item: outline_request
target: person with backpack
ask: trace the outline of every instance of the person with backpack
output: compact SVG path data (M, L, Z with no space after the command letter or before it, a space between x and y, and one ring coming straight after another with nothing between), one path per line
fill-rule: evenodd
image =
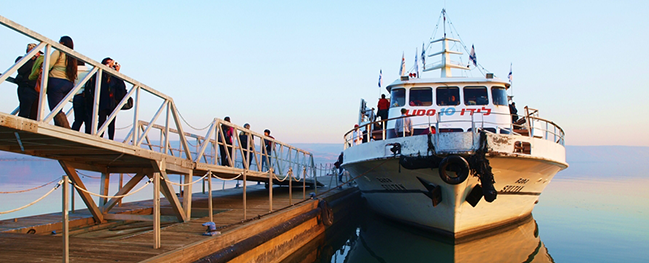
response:
M44 53L38 52L17 70L17 75L15 78L15 82L18 86L17 92L19 101L19 112L18 116L31 119L36 120L36 113L39 93L35 90L36 80L30 80L29 77L36 59ZM26 53L29 53L32 49L36 47L36 44L30 43L27 47ZM14 61L17 62L23 57L21 56Z

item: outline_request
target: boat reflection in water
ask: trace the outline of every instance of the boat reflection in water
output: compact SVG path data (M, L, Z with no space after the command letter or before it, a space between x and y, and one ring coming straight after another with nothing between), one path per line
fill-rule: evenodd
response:
M351 263L364 262L554 262L540 238L538 226L531 216L520 223L462 240L455 240L441 237L373 215L362 218L355 223L344 226L337 224L328 229L323 237L319 238L284 261L285 262L347 262Z

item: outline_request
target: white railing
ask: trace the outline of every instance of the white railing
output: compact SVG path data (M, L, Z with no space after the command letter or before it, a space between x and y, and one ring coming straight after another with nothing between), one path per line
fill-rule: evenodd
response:
M473 132L475 135L480 128L493 133L526 136L548 140L563 145L565 144L565 135L563 129L553 122L534 116L517 116L524 121L519 121L519 124L515 124L510 121L505 122L493 121L494 120L504 118L484 118L483 113L476 112L470 115L470 119L462 119L444 120L441 114L437 114L433 120L430 118L422 123L421 116L401 116L394 118L364 124L356 129L353 129L344 134L345 149L365 142L389 138L398 137L394 129L387 129L388 122L394 123L397 119L407 118L411 118L412 122L412 127L420 131L415 135L427 135L434 127L436 142L440 133L451 132L455 132L455 129L461 129L462 132ZM490 112L491 115L506 115L509 121L512 115L492 112ZM402 131L401 137L410 135ZM417 129L417 127L429 127L428 131L424 128ZM474 140L477 136L471 136ZM376 127L381 127L378 129L373 129ZM452 124L450 125L441 125L443 124Z

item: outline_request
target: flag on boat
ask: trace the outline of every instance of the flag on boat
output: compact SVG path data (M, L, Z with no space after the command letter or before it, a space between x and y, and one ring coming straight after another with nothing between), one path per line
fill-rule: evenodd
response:
M510 71L508 75L509 82L511 83L513 78L512 73L512 65L510 62Z
M416 49L414 63L414 68L415 68L414 70L416 74L416 77L419 77L418 61L417 56L418 58L418 51L416 47Z
M474 45L472 45L472 47L469 58L470 61L473 62L474 66L477 66L477 58L475 52Z
M382 85L382 70L380 70L380 72L378 80L378 87L380 88Z
M421 55L422 63L422 71L425 71L426 67L425 69L426 62L425 64L425 52L424 43L422 43L422 51Z
M400 70L400 76L404 76L405 74L405 54L406 53L402 54L402 58Z

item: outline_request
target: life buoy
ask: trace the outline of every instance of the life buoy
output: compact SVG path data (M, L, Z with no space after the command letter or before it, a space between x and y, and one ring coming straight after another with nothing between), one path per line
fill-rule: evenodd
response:
M334 217L332 209L329 207L328 203L324 200L320 200L318 206L321 210L321 219L322 223L326 226L330 226L332 225L334 221L333 217Z
M459 184L463 182L467 179L469 172L469 165L467 161L463 157L455 155L446 157L442 160L439 166L439 174L442 180L447 183L453 185ZM451 171L455 173L455 176L451 176L448 171Z

